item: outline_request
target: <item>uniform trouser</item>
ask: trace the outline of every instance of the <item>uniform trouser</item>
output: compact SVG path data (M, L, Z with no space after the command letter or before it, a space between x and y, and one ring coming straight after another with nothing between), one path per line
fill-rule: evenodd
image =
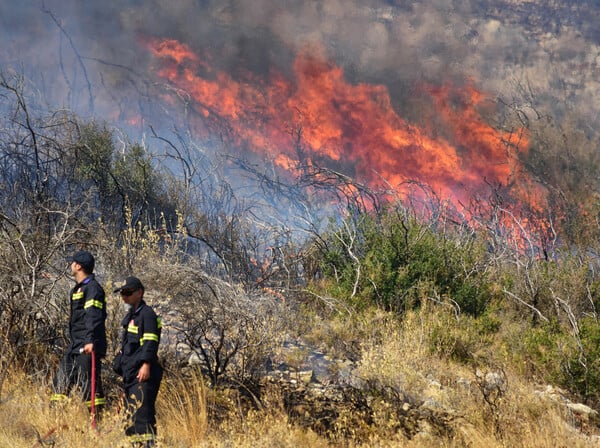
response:
M156 409L155 405L162 377L162 371L161 374L152 376L149 380L141 383L137 382L124 388L125 396L125 401L127 412L131 413L133 424L127 428L126 433L132 442L150 442L155 440L156 434Z
M61 361L57 372L53 381L53 395L50 401L60 401L68 395L75 385L78 387L87 406L91 411L91 384L92 362L91 355L66 353ZM105 403L105 401L101 379L101 370L102 370L100 357L96 355L95 366L95 399L94 401L96 413L99 413Z

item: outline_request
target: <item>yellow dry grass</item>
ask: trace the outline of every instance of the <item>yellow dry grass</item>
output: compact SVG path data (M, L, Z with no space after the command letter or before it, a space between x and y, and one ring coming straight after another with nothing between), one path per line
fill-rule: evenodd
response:
M446 435L424 430L410 439L398 429L397 415L385 400L372 402L374 424L357 428L356 437L343 437L334 431L327 436L292 423L284 409L282 397L275 391L264 391L259 409L246 413L237 396L209 388L200 375L182 376L166 375L157 402L158 414L159 446L173 448L254 448L345 447L349 448L388 447L424 448L433 447L513 447L542 448L599 446L597 440L575 429L573 418L561 405L536 393L534 384L521 375L518 368L506 363L500 342L491 340L487 345L473 345L480 352L473 354L486 360L472 363L459 362L440 354L434 328L445 328L454 340L469 340L468 329L451 314L425 307L420 310L407 312L400 321L378 312L371 316L371 325L363 319L353 331L337 322L328 330L319 329L323 341L333 338L339 330L345 337L354 331L361 337L361 358L355 373L360 378L406 393L418 401L430 400L441 409L453 414L452 431ZM0 447L37 447L117 448L130 446L123 434L124 418L113 404L104 415L96 431L91 429L87 409L75 398L54 409L48 405L49 388L14 369L6 376L0 401ZM501 393L484 399L478 368L484 373L502 369L504 381Z
M49 406L49 388L31 380L20 371L12 371L7 374L0 403L0 447L25 448L50 446L59 447L102 448L129 447L128 443L122 432L123 424L122 416L108 413L97 425L97 431L92 428L89 412L83 403L75 397L55 406Z

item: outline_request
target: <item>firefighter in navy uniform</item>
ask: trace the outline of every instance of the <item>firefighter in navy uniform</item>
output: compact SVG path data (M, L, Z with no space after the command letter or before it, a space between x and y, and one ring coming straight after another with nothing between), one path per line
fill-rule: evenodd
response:
M126 408L132 415L132 425L126 429L126 434L131 442L138 446L153 447L156 439L156 410L155 405L163 373L162 368L158 360L158 350L161 332L161 321L152 308L143 300L144 286L137 277L127 277L124 283L113 291L119 292L125 304L129 306L129 310L122 322L123 330L121 349L113 363L114 371L123 376L123 384Z
M95 370L95 393L94 402L97 415L105 403L101 379L101 358L105 356L107 348L105 321L107 316L106 307L105 293L102 287L97 281L93 272L95 264L95 260L92 254L86 251L78 251L71 257L71 273L77 283L70 292L70 312L69 327L70 343L65 352L53 381L53 394L50 402L58 402L65 399L74 386L78 386L89 409L91 410L91 401L92 351L96 356Z

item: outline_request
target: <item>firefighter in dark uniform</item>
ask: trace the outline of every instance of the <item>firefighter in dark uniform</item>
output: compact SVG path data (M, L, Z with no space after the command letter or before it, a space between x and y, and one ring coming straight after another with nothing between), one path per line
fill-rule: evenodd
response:
M93 398L97 415L105 403L101 379L101 359L105 356L107 348L105 321L107 316L106 307L105 293L102 287L97 281L93 272L95 264L95 260L92 254L86 251L78 251L71 258L71 273L77 283L70 292L70 312L69 327L70 343L65 352L53 381L53 394L50 402L57 402L65 399L74 386L78 386L89 409L91 410ZM95 397L91 397L92 353L95 357Z
M121 349L113 363L114 371L123 376L123 385L126 408L132 415L132 425L126 429L126 434L131 442L140 446L150 447L154 445L156 437L156 410L155 405L163 373L162 368L158 360L158 351L162 326L161 321L154 311L144 300L144 286L137 277L127 277L124 283L113 292L120 292L123 302L129 306L129 310L122 322L123 330Z

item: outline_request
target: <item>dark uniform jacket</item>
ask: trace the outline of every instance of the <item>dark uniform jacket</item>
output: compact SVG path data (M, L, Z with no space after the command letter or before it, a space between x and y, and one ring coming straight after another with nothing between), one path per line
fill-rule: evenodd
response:
M136 309L128 313L122 321L123 331L123 336L120 356L120 366L125 386L131 385L137 381L136 377L141 366L145 362L149 362L151 366L150 376L155 378L162 376L162 369L158 361L158 349L160 341L162 323L160 318L156 314L153 309L142 300Z
M69 327L69 331L71 339L71 343L68 349L68 353L75 354L79 354L79 350L86 344L93 343L95 353L101 357L106 354L107 344L105 322L107 316L105 294L104 290L96 280L94 274L91 274L81 282L75 285L70 294L71 299Z

